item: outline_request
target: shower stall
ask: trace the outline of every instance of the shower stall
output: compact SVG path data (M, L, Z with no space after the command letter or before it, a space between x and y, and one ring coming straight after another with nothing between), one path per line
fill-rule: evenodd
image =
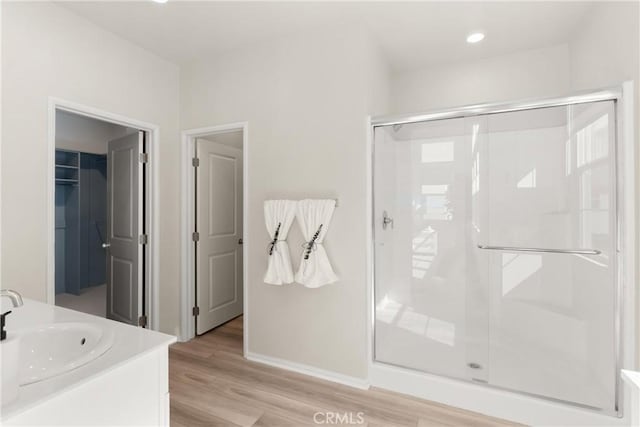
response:
M374 362L576 405L610 415L618 414L621 349L621 310L622 274L619 163L622 157L618 142L618 96L614 90L567 98L517 104L485 105L410 117L385 118L373 121L373 326L372 349Z

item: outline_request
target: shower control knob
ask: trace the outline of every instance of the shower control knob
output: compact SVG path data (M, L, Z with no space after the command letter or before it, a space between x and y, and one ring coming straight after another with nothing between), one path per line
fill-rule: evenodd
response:
M387 211L384 211L383 213L383 217L382 226L383 230L386 230L389 225L390 225L393 230L394 222L393 218L389 217Z

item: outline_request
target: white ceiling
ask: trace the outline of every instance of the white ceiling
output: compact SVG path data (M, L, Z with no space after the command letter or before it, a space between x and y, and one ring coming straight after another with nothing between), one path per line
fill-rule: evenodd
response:
M409 69L432 64L475 59L510 53L519 50L544 47L565 42L593 4L584 2L400 2L215 2L171 0L164 5L147 1L125 2L58 2L67 8L108 30L176 63L184 63L256 43L266 39L293 35L302 31L317 30L355 23L363 23L368 27L382 48L394 69ZM470 45L465 42L466 34L480 29L486 33L486 40L476 45Z

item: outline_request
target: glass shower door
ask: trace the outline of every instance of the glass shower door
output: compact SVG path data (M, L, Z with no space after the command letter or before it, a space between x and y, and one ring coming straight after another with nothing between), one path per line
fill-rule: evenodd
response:
M374 212L375 310L374 357L376 361L595 408L613 414L616 410L616 360L615 121L613 101L598 102L376 127L374 133Z
M375 131L374 173L375 257L375 360L451 377L487 381L488 348L487 343L488 313L486 307L489 286L486 281L487 255L476 249L479 226L473 223L472 206L480 201L472 196L479 183L472 173L478 160L480 143L478 127L468 119L453 119L431 122L379 127Z
M480 246L489 254L490 313L489 340L490 384L614 412L616 379L615 326L615 155L615 129L614 102L607 101L490 115L487 119L488 190L482 203L487 205L488 231Z

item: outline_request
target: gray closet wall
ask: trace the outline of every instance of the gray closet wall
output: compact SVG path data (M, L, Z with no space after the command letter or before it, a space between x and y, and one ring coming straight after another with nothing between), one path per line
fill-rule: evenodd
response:
M56 293L68 293L78 295L83 288L104 284L106 279L106 253L102 246L103 240L106 235L106 221L107 209L106 180L107 166L106 155L93 154L62 150L56 150L56 187L55 191L56 219L56 255L55 266Z

